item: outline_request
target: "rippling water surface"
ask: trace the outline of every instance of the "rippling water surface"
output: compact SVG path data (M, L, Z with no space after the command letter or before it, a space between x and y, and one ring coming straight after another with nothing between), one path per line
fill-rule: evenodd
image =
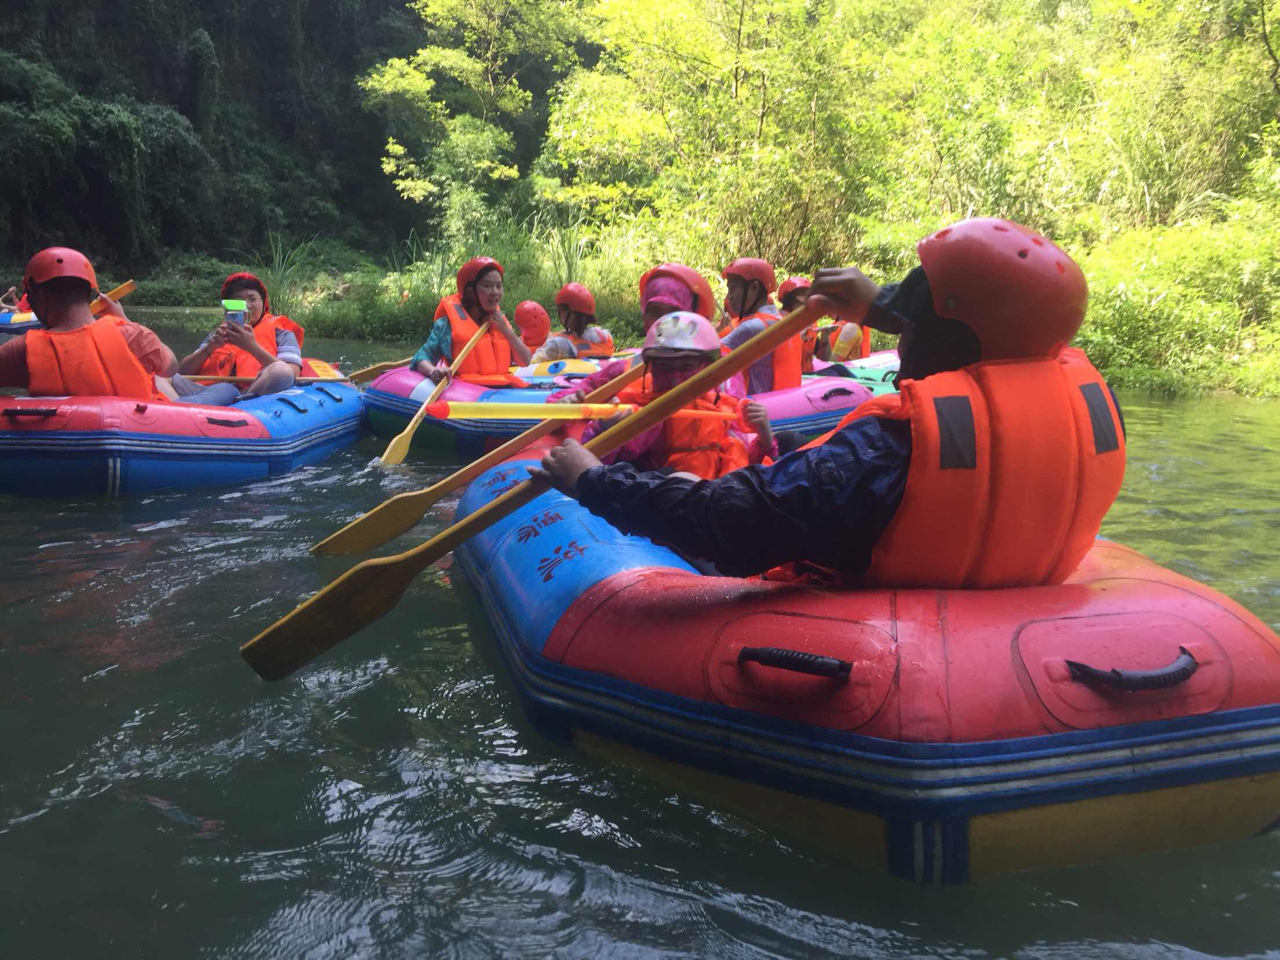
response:
M392 614L297 678L267 687L240 661L235 647L348 567L349 559L311 559L307 545L396 492L427 485L447 468L412 463L390 474L368 466L382 444L367 440L318 467L240 489L161 495L124 503L0 500L6 515L0 570L0 948L5 956L384 956L1063 957L1272 956L1280 943L1280 837L1077 870L1039 873L946 890L921 889L786 845L758 826L622 769L550 745L529 729L495 664L488 628L442 566L419 579ZM1103 532L1233 596L1280 628L1280 507L1275 488L1280 406L1227 397L1177 404L1128 395L1129 475ZM312 341L308 351L360 365L401 353L394 348ZM444 526L451 504L443 504L400 548Z

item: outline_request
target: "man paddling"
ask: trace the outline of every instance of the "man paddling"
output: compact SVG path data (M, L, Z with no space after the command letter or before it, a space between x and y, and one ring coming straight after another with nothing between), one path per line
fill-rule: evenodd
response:
M160 401L180 399L170 379L176 373L177 362L173 353L150 328L129 321L117 301L98 293L105 304L102 318L95 318L91 308L98 286L94 267L82 253L66 247L52 247L37 253L27 266L23 280L24 293L45 327L0 346L0 386L24 388L33 396L111 396ZM223 405L233 402L238 391L228 383L203 388L185 383L181 402Z
M900 284L878 287L855 268L820 270L809 299L836 317L899 335L901 394L875 398L849 414L834 431L769 467L751 466L709 482L640 472L627 463L606 467L574 441L553 449L534 472L623 531L666 542L688 556L709 560L723 573L826 583L949 588L988 588L1062 582L1088 550L1123 479L1125 449L1122 423L1114 396L1081 351L1066 347L1083 321L1088 289L1079 267L1051 241L1011 222L984 218L964 221L924 238L917 247L921 263Z

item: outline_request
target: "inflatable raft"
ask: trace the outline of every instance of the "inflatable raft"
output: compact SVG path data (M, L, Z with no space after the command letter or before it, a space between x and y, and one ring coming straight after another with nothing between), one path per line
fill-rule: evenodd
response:
M32 312L26 312L0 311L0 335L7 334L20 334L32 329L42 328L42 324Z
M652 774L789 834L919 883L955 883L1012 871L1064 866L1255 835L1272 829L1280 816L1280 641L1263 623L1232 601L1117 544L1100 539L1067 583L1059 586L989 591L921 590L841 590L703 576L670 550L622 533L559 494L551 491L459 548L455 556L484 604L527 712L546 733L595 753L641 765ZM524 478L523 460L513 460L477 478L460 501L460 514L471 513Z
M874 394L870 385L850 377L808 377L800 387L753 396L767 407L774 432L794 430L811 437L833 428L844 415ZM531 424L526 420L435 420L426 418L413 436L413 447L425 453L472 458L525 431ZM372 382L364 393L364 400L369 427L376 436L389 438L399 434L433 391L435 384L406 367L392 369ZM544 403L551 392L572 385L573 377L587 375L553 369L559 364L586 364L590 361L557 361L547 365L547 376L540 378L521 374L532 386L518 389L493 389L459 381L448 385L440 400L459 402Z
M222 484L238 484L284 473L321 460L358 439L362 429L361 394L347 382L313 383L227 407L141 401L111 397L0 397L0 494L60 497L94 495L125 497L165 489L183 489Z

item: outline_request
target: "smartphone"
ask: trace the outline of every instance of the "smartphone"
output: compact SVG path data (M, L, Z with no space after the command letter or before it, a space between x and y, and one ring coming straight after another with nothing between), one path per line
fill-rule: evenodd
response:
M247 312L247 303L242 300L224 300L221 301L225 314L225 321L243 326Z

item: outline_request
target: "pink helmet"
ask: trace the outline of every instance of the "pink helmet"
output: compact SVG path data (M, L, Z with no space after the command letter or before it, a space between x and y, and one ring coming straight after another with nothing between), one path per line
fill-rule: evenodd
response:
M664 315L648 329L642 354L646 359L653 355L661 355L665 353L688 352L703 353L709 360L720 357L721 340L710 320L698 314L688 311L678 311Z
M1049 239L1014 222L993 218L975 218L959 222L921 239L916 249L931 288L936 314L967 324L980 339L982 360L1052 357L1075 336L1084 318L1087 301L1087 282L1078 265Z
M733 274L747 281L755 280L761 282L767 294L772 294L777 287L775 271L768 261L758 258L738 258L731 263L722 271L722 277L726 279Z
M566 305L571 311L588 315L594 315L596 306L594 297L588 288L581 283L574 282L564 285L556 295L555 300L556 305Z
M791 277L783 282L778 289L778 296L779 300L785 299L788 295L797 290L811 288L811 282L808 278L802 277Z

